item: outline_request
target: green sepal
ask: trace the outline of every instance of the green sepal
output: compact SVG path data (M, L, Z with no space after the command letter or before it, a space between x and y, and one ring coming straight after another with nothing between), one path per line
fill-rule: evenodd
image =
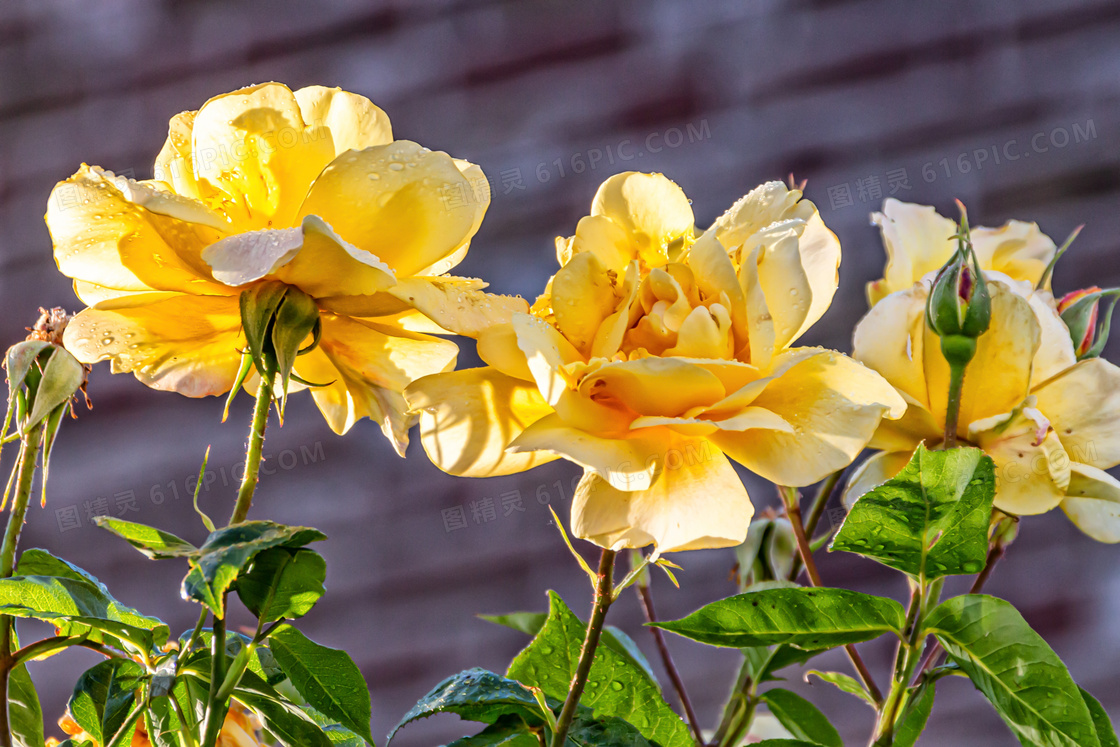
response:
M321 324L318 308L313 299L295 288L290 288L277 308L271 331L272 350L275 356L281 391L279 414L282 420L285 409L289 383L296 357L302 353L300 347L308 335L313 335L313 343L302 352L309 352L317 345Z
M272 280L258 284L240 294L239 303L242 325L250 354L260 376L267 379L265 360L266 345L270 340L271 324L278 308L288 290L288 286L281 282Z
M56 409L67 404L83 383L85 376L84 367L66 350L57 346L51 346L51 352L42 369L42 375L36 387L30 413L19 425L21 433L25 434L32 428L38 425Z

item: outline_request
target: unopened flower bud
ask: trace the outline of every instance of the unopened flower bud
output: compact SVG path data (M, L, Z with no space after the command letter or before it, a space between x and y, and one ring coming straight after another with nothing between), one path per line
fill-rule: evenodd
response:
M1112 312L1120 289L1105 290L1094 286L1066 294L1058 303L1057 309L1069 330L1078 360L1100 356L1109 335ZM1103 315L1100 312L1100 300L1107 296L1112 298L1111 303Z
M962 241L961 246L950 260L939 272L935 279L927 302L926 315L928 325L941 339L942 351L950 365L966 365L975 354L976 339L988 329L991 316L991 300L986 281L970 246Z

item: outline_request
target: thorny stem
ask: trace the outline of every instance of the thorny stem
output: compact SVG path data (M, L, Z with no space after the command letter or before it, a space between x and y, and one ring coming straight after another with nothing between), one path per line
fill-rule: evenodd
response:
M12 576L15 565L15 557L19 539L25 519L31 493L32 484L42 440L43 428L33 427L24 435L17 466L17 480L16 489L0 552L0 578L8 578ZM11 747L12 743L8 710L9 704L8 690L10 672L14 665L11 654L12 640L12 619L8 616L0 616L0 747Z
M662 629L655 627L649 627L653 636L664 666L692 729L697 745L703 745L704 741L699 722L690 699L686 691L684 683L674 663L665 641ZM639 583L636 587L647 622L656 623L657 619L649 584Z
M844 470L837 470L822 482L817 491L804 525L806 536L810 538L814 535L816 528L823 513L843 475ZM795 581L802 569L802 563L800 553L793 560L788 578L791 581Z
M921 652L924 638L921 634L921 614L925 604L925 597L928 590L924 575L914 587L903 633L904 637L899 643L890 690L886 700L881 703L875 730L869 743L872 747L890 747L893 743L895 722L906 693L907 687Z
M1006 553L1006 544L998 540L990 547L984 569L978 574L968 592L970 594L980 593L990 576L995 566ZM939 664L944 652L940 643L936 641L918 669L919 677L924 677L931 670Z
M948 394L945 427L945 436L943 449L948 450L956 448L959 415L964 378L967 366L950 366L950 384Z
M780 486L779 491L786 506L788 516L795 535L799 552L812 586L819 587L823 585L813 557L812 552L801 516L798 491L794 488ZM876 702L881 702L883 697L871 674L854 644L846 644L844 648L868 692Z
M235 507L228 525L240 523L246 520L259 479L259 473L266 428L272 400L272 382L275 374L273 362L266 357L265 376L261 377L256 399L246 455L246 464Z
M206 709L204 730L201 745L205 747L215 747L224 723L224 703L219 701L218 695L225 676L225 656L226 642L225 619L215 616L211 645L211 678L207 705Z
M736 718L748 702L753 685L750 674L750 664L745 656L738 677L725 706L721 721L708 747L722 747L726 742L726 738L736 722Z
M563 747L580 699L590 672L607 613L613 598L613 570L616 551L603 549L597 575L598 579L592 610L576 671L572 679L569 691L557 721L557 725L550 747Z

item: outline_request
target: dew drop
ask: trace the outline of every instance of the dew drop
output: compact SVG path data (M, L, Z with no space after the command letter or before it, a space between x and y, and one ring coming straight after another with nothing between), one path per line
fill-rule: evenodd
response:
M621 691L623 688L623 684L618 681L611 681L611 688L616 691Z
M370 172L367 176L368 179L374 181L378 180L381 178L379 174L375 172Z
M389 169L396 171L401 171L405 168L402 164L395 162L389 164Z

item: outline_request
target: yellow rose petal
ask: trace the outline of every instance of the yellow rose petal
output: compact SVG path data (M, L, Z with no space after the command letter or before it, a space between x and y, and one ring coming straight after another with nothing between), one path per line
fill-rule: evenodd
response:
M579 350L588 353L597 332L605 319L614 312L617 301L612 283L604 267L593 253L582 253L574 255L571 260L555 274L552 283L552 304L557 326L567 339Z
M868 294L872 306L891 293L907 289L926 275L939 269L953 254L956 244L951 238L957 231L955 222L939 215L933 207L902 202L888 197L884 203L882 213L872 213L871 222L879 227L888 257L883 280L869 285Z
M744 541L754 509L746 490L731 464L716 447L702 439L688 439L678 437L666 441L663 452L666 456L655 482L646 490L627 492L618 489L589 471L578 486L572 505L572 531L578 536L606 548L637 548L653 543L658 553L734 546Z
M967 437L993 459L996 469L996 486L995 507L1005 512L1017 515L1030 515L1043 513L1060 505L1070 481L1070 459L1045 416L1031 405L1033 400L1028 399L1026 403L1007 414L995 416L971 423Z
M49 201L45 219L54 244L54 256L59 269L69 277L120 291L164 290L222 294L226 292L210 278L209 269L200 259L202 249L222 235L212 227L155 212L129 199L123 191L135 189L150 197L151 188L94 167L83 166L76 174L56 186Z
M1101 469L1108 469L1120 463L1120 436L1116 427L1120 419L1120 367L1099 358L1082 361L1033 390L1038 409L1045 414L1072 460Z
M709 371L679 358L664 358L650 357L604 365L581 381L579 387L580 394L590 399L603 402L619 402L638 414L645 415L679 416L695 407L709 405L722 399L726 393L720 380Z
M474 338L490 327L510 323L513 313L527 313L529 306L523 298L489 294L470 288L477 281L450 277L429 278L410 278L401 280L387 292L425 314L448 332Z
M815 207L811 202L803 200L801 191L791 189L781 181L771 181L760 185L738 200L722 215L717 219L706 233L718 239L722 245L731 250L736 250L755 234L775 223L792 219L808 220L815 211Z
M419 413L421 441L431 461L443 471L459 476L484 477L517 473L556 459L556 454L540 451L510 453L505 449L528 426L553 412L533 384L507 376L491 368L477 368L424 377L411 384L404 392L410 408Z
M620 490L641 490L649 487L659 463L664 457L665 430L639 432L628 438L604 438L568 425L561 416L555 413L535 421L510 443L510 452L516 454L541 451L564 457L596 473Z
M927 292L923 286L913 286L905 290L891 294L875 305L857 325L853 340L853 358L879 373L896 388L924 407L928 407L929 396L927 388L924 361L926 350L925 339L927 332L925 314Z
M311 184L336 154L329 132L325 128L305 126L299 104L290 89L280 83L265 83L211 98L196 113L192 129L192 147L193 169L199 181L224 194L223 209L238 230L288 227L296 222L296 214Z
M110 359L114 373L131 372L141 381L150 387L194 397L223 394L229 391L236 377L245 343L241 330L241 320L237 297L176 295L170 298L139 306L117 305L111 300L96 308L85 309L71 320L64 333L65 347L85 364Z
M796 486L809 485L848 465L862 450L883 417L898 418L905 412L905 402L881 376L841 354L830 351L821 351L802 360L768 383L753 403L779 415L793 426L793 434L775 430L722 431L711 436L711 440L732 458L767 479L778 484Z
M647 174L636 172L626 172L610 177L600 186L592 202L591 216L606 216L629 234L638 256L650 266L659 266L670 260L667 253L668 245L693 230L694 218L689 200L679 186L661 174Z
M294 96L298 104L303 122L313 133L311 137L329 136L335 157L349 150L360 150L370 146L387 144L393 141L390 121L386 113L363 96L334 88L311 86L295 90ZM325 128L325 135L320 135L317 128Z
M589 253L594 255L605 269L613 271L619 275L623 274L631 261L638 258L636 248L631 242L629 236L625 230L608 217L601 215L591 215L581 218L570 244L570 250L572 257L580 253ZM560 264L566 265L570 258Z
M975 227L970 232L970 238L981 267L1003 273L1015 280L1028 282L1031 287L1036 286L1057 248L1053 240L1041 232L1037 223L1011 220L999 228Z
M1074 462L1071 466L1071 477L1066 499L1062 502L1061 507L1072 522L1093 539L1107 543L1120 543L1120 482L1102 470Z
M913 455L913 451L881 451L872 455L859 466L851 475L842 495L842 502L849 511L857 500L872 489L884 483L898 474L909 462Z
M467 244L479 227L489 201L475 194L475 187L446 153L429 151L410 141L396 141L390 144L345 153L333 161L316 179L299 210L299 216L318 215L331 225L340 236L357 247L372 253L394 269L398 277L409 277L454 254Z

